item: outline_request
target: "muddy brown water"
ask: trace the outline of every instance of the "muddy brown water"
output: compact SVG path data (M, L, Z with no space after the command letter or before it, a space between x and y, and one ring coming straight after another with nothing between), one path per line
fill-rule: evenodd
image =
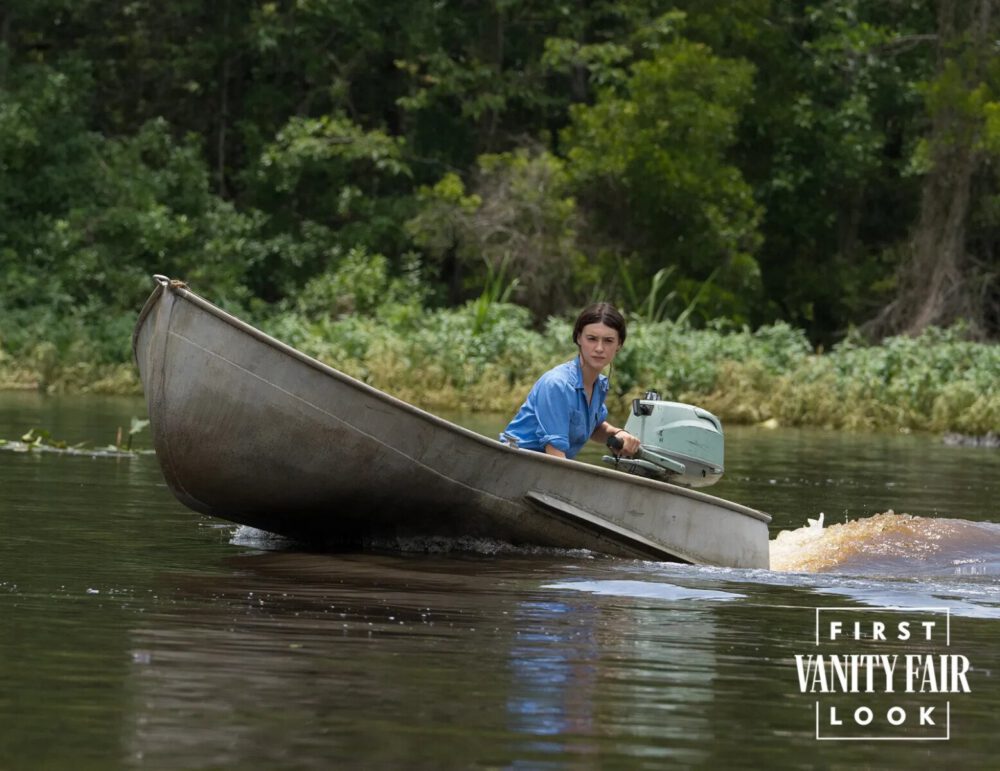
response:
M408 552L322 554L190 512L172 498L151 455L125 459L0 451L0 769L323 769L335 767L664 768L676 767L907 768L930 761L956 767L991 767L1000 749L1000 451L988 448L946 446L935 437L728 428L726 476L711 492L772 513L772 570L703 568L610 558L585 552L515 549L493 542L406 544ZM0 437L13 438L34 426L73 442L107 443L145 407L134 399L0 394ZM834 653L900 657L896 692L822 693L804 657ZM944 693L928 687L925 655L966 657L970 692ZM877 619L893 632L903 620L915 632L935 623L933 639L875 639L870 630ZM451 416L476 430L493 435L503 416ZM821 640L835 615L846 630L859 621L860 639ZM913 674L916 693L904 693L906 655L925 666ZM920 707L929 708L933 725L919 724Z

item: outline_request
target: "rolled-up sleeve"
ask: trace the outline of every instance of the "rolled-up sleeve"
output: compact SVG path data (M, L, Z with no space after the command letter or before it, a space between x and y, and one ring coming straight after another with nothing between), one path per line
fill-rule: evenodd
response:
M569 429L572 398L575 394L575 389L552 378L543 377L536 385L537 389L534 402L535 414L538 425L537 432L538 440L543 449L548 444L565 453L569 451Z

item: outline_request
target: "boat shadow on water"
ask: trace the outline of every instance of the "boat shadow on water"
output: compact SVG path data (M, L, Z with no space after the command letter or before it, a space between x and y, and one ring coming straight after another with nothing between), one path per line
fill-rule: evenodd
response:
M653 562L608 557L583 550L520 547L489 539L437 539L417 538L372 544L375 553L406 559L406 555L459 558L464 564L509 564L515 571L523 560L539 560L529 564L561 566L590 562L584 572L613 572L615 576L582 582L572 576L548 582L547 586L635 598L703 600L740 600L768 605L767 587L782 586L804 590L815 600L815 595L839 595L863 605L910 607L947 604L956 615L1000 619L1000 524L954 519L916 516L887 512L824 527L822 517L798 529L781 531L770 543L770 569L746 569ZM292 541L245 526L234 530L232 544L264 551L255 556L245 555L240 560L259 559L258 567L282 564L280 554L286 553L285 567L295 566L301 547ZM324 564L322 555L313 555L313 570Z

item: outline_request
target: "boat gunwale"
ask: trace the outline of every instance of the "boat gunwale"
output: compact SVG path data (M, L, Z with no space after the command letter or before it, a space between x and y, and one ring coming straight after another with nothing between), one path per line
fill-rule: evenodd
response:
M238 330L320 372L380 400L393 407L403 410L436 426L453 432L495 450L518 454L530 454L533 461L560 465L565 470L575 473L597 474L611 480L642 486L667 494L677 495L724 508L732 512L769 524L773 520L769 514L735 502L692 489L566 458L559 458L534 451L510 447L413 405L359 380L273 337L211 303L179 282L161 281L158 276L156 286L140 312L133 334L133 358L138 366L138 353L137 349L139 332L150 313L166 290L188 301Z

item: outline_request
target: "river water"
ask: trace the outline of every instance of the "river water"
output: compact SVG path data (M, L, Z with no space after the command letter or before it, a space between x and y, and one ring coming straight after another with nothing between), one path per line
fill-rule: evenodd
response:
M162 481L155 458L0 451L0 769L326 769L334 767L667 768L911 768L923 764L970 768L995 767L1000 745L1000 450L943 446L935 437L727 429L727 475L711 492L772 513L772 571L702 568L605 557L585 552L513 550L483 542L477 552L331 554L309 553L254 531L196 515L175 501ZM0 437L12 439L37 426L67 441L104 445L146 409L138 399L0 394ZM866 692L864 669L857 688L829 694L808 656L898 655L896 680L874 669L875 687ZM471 416L459 421L493 436L502 418ZM826 639L833 620L859 637ZM915 661L906 693L905 656ZM874 622L885 624L886 640L877 639ZM928 676L926 655L938 668Z

